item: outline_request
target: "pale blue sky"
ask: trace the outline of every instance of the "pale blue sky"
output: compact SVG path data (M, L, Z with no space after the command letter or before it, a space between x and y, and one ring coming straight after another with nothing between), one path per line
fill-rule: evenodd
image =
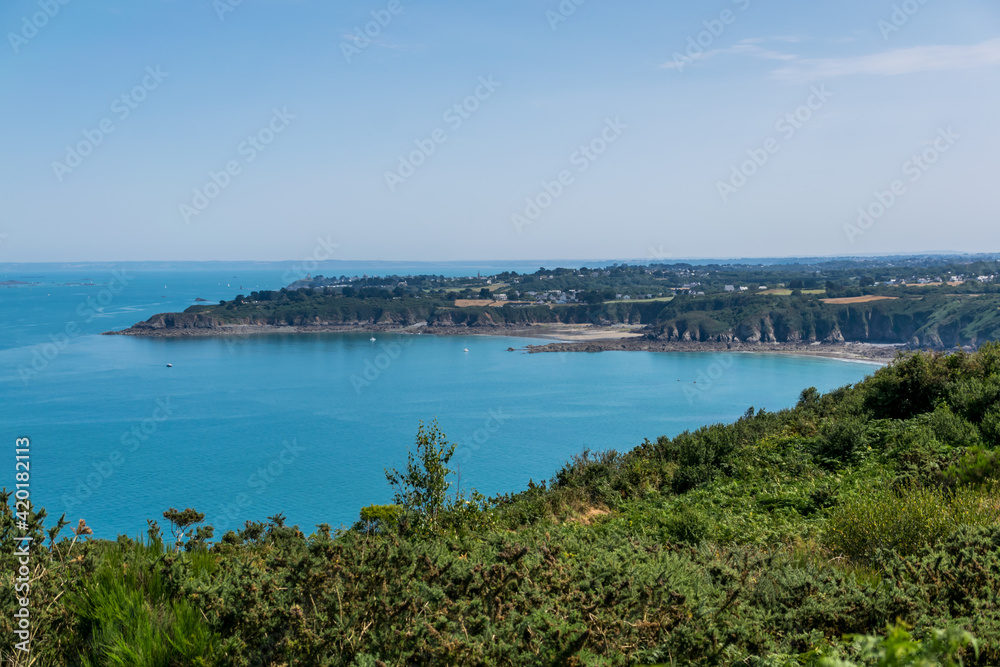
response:
M998 157L1000 153L1000 10L994 0L910 0L896 17L890 0L653 2L566 1L528 0L485 3L450 0L375 0L349 3L309 0L90 0L9 0L0 10L0 156L0 261L297 259L314 255L319 237L339 243L332 259L425 260L551 258L655 258L859 254L937 250L1000 251ZM80 161L66 150L91 141L105 135ZM860 206L877 215L858 224ZM933 164L907 162L925 151Z

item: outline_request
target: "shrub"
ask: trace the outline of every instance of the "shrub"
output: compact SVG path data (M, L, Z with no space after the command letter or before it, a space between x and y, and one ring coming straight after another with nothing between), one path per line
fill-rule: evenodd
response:
M853 637L854 645L862 664L873 664L879 667L954 667L963 664L961 654L965 648L971 646L977 657L979 653L977 640L970 634L957 628L932 631L931 636L923 641L918 641L913 638L905 624L899 622L887 628L887 634L883 637L866 635ZM856 662L833 659L824 659L819 662L821 667L855 667Z
M988 446L992 448L1000 448L1000 406L996 406L989 410L984 416L980 425L980 429L983 439Z
M988 450L977 446L968 450L959 461L948 468L944 474L945 480L950 486L967 486L978 487L993 481L1000 480L1000 451Z
M364 507L360 511L360 524L359 528L365 532L380 532L394 527L398 525L402 517L402 508L397 505L373 505Z
M664 523L664 528L669 539L677 542L694 545L698 545L707 539L711 531L712 524L706 514L702 511L691 507L683 506L674 513L670 515Z
M942 355L917 353L898 358L894 364L880 370L866 383L865 406L878 418L906 419L932 410L938 398L944 395L947 386L952 379Z
M824 435L817 443L815 451L816 455L827 464L835 464L840 465L850 462L854 457L855 452L864 449L868 443L868 438L866 424L862 419L854 417L836 421L829 427Z
M927 415L918 419L909 420L905 422L891 422L881 432L882 442L880 448L886 462L892 464L896 470L894 486L898 487L940 480L945 468L952 462L954 448L938 439L931 423L931 416Z
M940 404L930 416L929 424L936 438L940 441L952 447L971 448L981 443L980 433L976 426L966 419L952 411L948 404Z
M612 485L623 457L614 450L592 452L588 447L581 454L573 456L570 462L564 465L552 480L551 488L568 489L584 489L591 502L607 502L611 500Z
M818 406L820 398L820 393L816 387L810 387L803 390L800 395L797 407L803 409L814 409Z
M1000 397L1000 378L990 377L983 379L976 377L965 377L957 379L948 391L948 401L958 413L975 423L981 423L996 405Z
M664 453L666 460L679 464L672 481L673 489L676 493L683 493L712 480L720 473L727 472L731 457L737 448L737 432L735 427L712 426L700 429L696 433L685 432L665 444Z
M871 489L850 496L832 511L827 531L827 542L832 548L854 559L873 560L879 551L892 551L903 555L914 554L923 546L933 544L946 537L962 526L993 525L1000 523L1000 503L991 490L963 488L952 493L936 489L910 486L897 491Z

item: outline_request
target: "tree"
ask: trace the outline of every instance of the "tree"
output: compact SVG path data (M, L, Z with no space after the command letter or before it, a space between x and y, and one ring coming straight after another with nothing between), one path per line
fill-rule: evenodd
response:
M454 453L456 444L448 443L435 418L428 427L421 420L415 442L415 449L408 452L407 463L405 473L392 468L385 470L386 479L394 490L394 503L404 508L407 513L415 513L432 524L436 523L439 513L443 509L450 484L446 477L452 472L447 466Z
M179 548L183 541L184 535L188 528L204 521L205 515L190 508L180 511L174 508L170 508L162 514L171 524L171 531L176 540L176 547Z
M480 290L479 297L482 299L488 299L492 298L492 292L487 288L483 288Z

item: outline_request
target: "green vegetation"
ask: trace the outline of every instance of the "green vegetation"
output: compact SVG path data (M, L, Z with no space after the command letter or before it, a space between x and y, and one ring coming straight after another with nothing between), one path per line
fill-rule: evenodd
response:
M957 667L963 664L961 654L965 648L971 646L974 652L978 655L978 643L970 633L954 629L947 631L935 631L925 642L915 641L904 624L899 623L889 627L886 637L868 636L859 636L855 638L855 647L863 664L873 664L879 667ZM823 667L856 667L857 662L829 658L820 662Z
M877 558L881 551L890 551L904 555L915 555L929 543L938 542L966 526L992 526L1000 524L1000 503L995 488L985 489L959 488L952 491L917 486L895 490L875 489L861 491L847 498L832 512L827 530L828 542L833 550L846 555L859 562Z
M824 394L807 388L795 408L773 413L750 408L739 421L646 441L628 453L583 451L547 481L494 499L456 494L449 465L453 449L436 424L421 425L405 470L385 472L395 491L394 505L365 507L353 528L335 531L323 524L309 535L279 516L226 533L213 544L198 512L167 510L181 549L165 546L154 522L146 539L92 540L84 524L61 538L64 521L46 530L44 510L28 518L33 537L31 597L35 658L38 665L338 665L423 664L503 665L997 665L1000 660L1000 346L990 342L974 353L906 355L861 383ZM14 517L5 492L0 528L2 572L15 572ZM15 598L10 575L4 577L0 633L12 637Z
M210 329L239 324L282 326L410 326L422 323L442 327L522 327L534 324L643 325L648 340L752 344L756 343L861 342L907 345L927 349L975 348L985 341L1000 339L1000 263L991 260L959 263L943 259L911 258L902 260L834 261L812 264L762 266L730 265L695 266L688 264L638 266L620 265L598 269L541 269L533 274L504 273L489 277L449 278L438 276L412 276L309 278L277 291L253 292L216 305L193 305L183 313L161 314L132 328L131 333ZM487 300L504 297L492 305L456 306L456 299Z
M938 289L925 283L950 283L957 276L964 284L941 286L940 291L952 294L997 293L996 275L1000 273L1000 264L995 257L915 257L802 261L791 263L757 264L727 264L653 263L646 265L615 264L601 267L539 269L533 273L504 272L495 275L460 278L437 276L341 276L337 278L313 277L295 282L292 288L335 289L349 297L381 290L396 297L412 294L472 298L485 294L504 293L511 299L534 301L554 292L576 292L576 302L585 303L669 296L676 291L703 292L707 295L725 293L726 285L756 294L762 285L773 293L788 295L797 290L803 293L843 297L879 294L902 296L920 296Z

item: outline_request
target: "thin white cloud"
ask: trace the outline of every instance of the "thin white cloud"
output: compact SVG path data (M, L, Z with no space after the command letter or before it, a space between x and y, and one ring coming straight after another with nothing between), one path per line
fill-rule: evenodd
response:
M789 66L775 70L771 75L776 79L800 82L854 75L893 76L929 72L937 72L1000 65L1000 37L979 44L946 46L925 46L897 49L864 56L840 58L802 59Z
M762 59L788 61L797 60L798 56L791 54L783 53L761 47L751 43L745 43L741 42L725 50L725 52L736 54L748 55Z
M798 36L774 36L769 39L789 43L798 43L804 41L806 39Z
M727 48L709 50L689 56L685 55L679 58L675 55L674 59L659 66L664 69L682 69L694 63L725 54L744 55L767 60L778 60L787 61L796 60L799 56L779 52L765 48L759 45L770 40L787 41L793 38L774 37L776 38L746 38Z

